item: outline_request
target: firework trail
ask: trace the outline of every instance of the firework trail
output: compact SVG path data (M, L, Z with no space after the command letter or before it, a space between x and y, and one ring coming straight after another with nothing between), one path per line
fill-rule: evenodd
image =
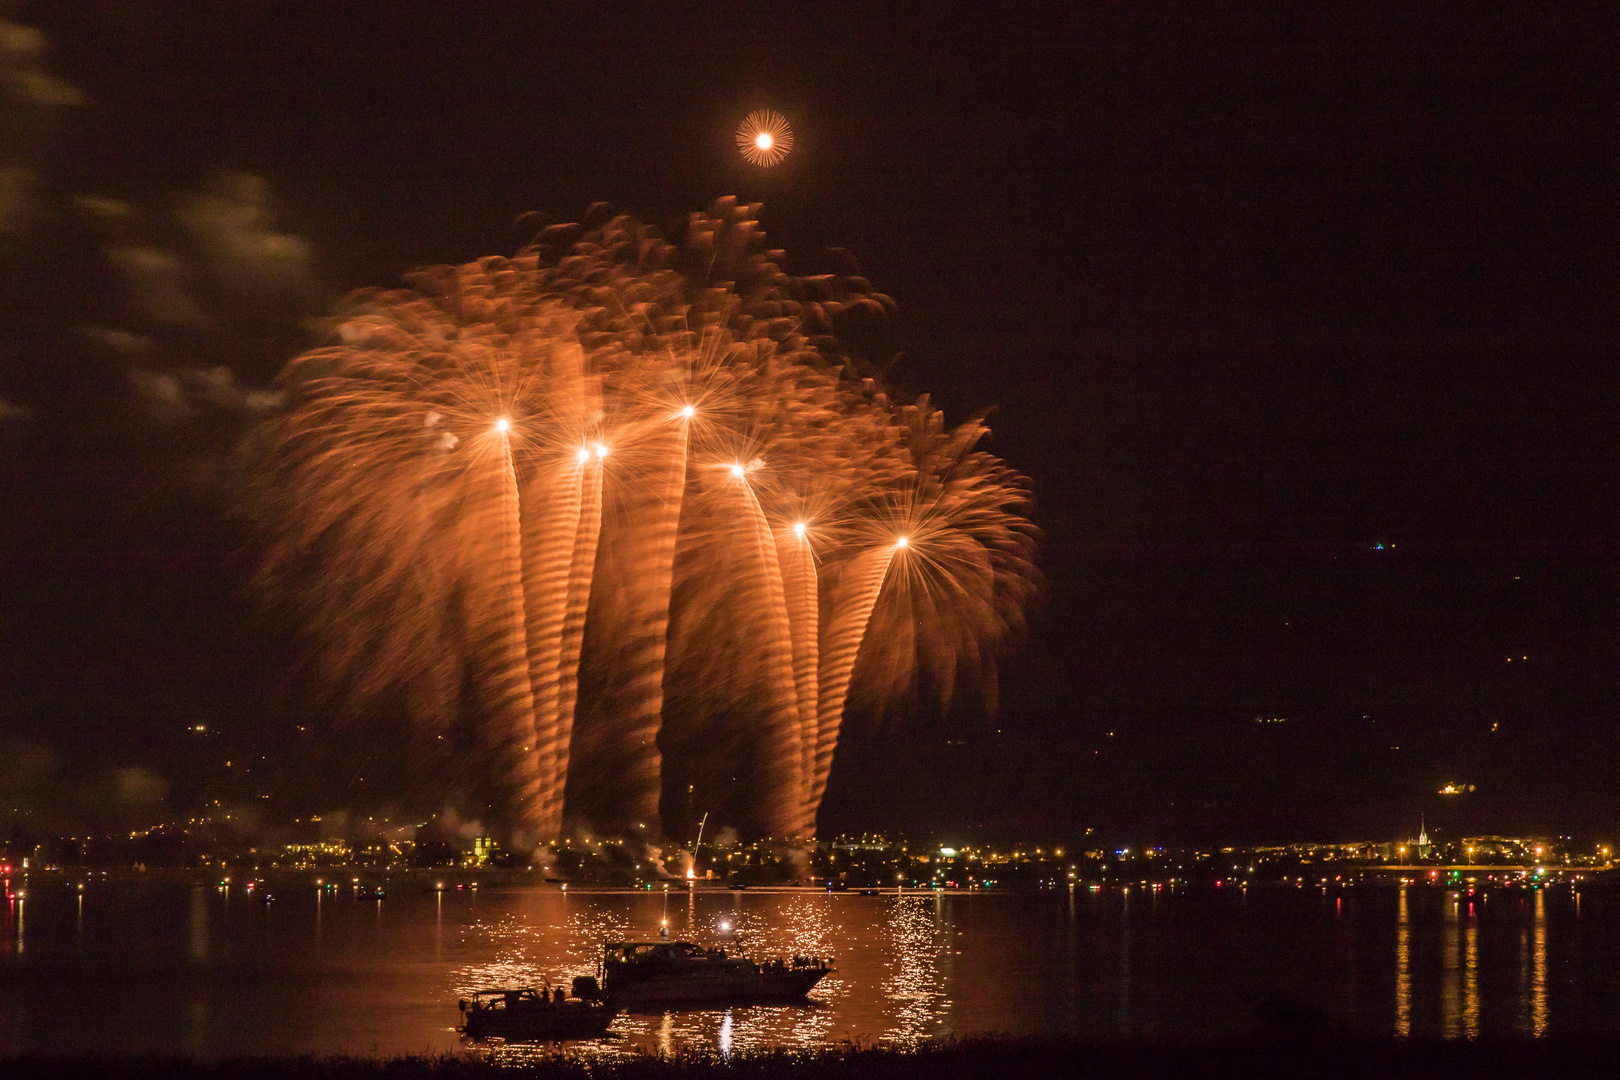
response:
M811 803L818 806L825 792L842 723L851 677L874 609L891 565L903 546L898 538L887 546L866 552L852 560L845 573L847 590L841 606L836 609L825 632L821 649L822 662L819 674L818 715L815 770L810 793Z
M628 217L549 229L518 256L416 272L411 291L357 293L331 345L294 360L282 374L290 406L258 435L254 512L267 540L258 583L305 628L327 700L350 721L408 714L468 811L486 816L516 845L557 837L569 821L607 830L670 831L700 806L758 834L810 835L849 716L876 717L926 691L943 702L960 682L994 696L994 657L1017 632L1036 583L1025 480L980 449L982 422L950 428L926 400L899 406L859 373L865 360L839 333L881 320L893 303L857 276L790 277L764 245L754 208L726 200L691 218L680 246Z
M572 536L567 537L570 553L562 620L558 642L558 686L554 725L541 744L541 755L549 782L541 820L541 834L548 837L560 836L564 809L564 797L578 693L579 669L587 608L594 571L600 529L604 444L583 447L579 455L579 494Z
M497 419L493 432L498 444L494 459L499 495L485 504L492 519L482 523L497 539L499 554L494 561L499 570L486 606L490 616L484 628L487 638L477 650L483 662L478 673L485 692L486 721L476 729L491 760L506 764L506 802L512 822L520 828L535 825L542 782L535 749L537 738L526 629L517 475L511 448L510 418Z
M813 549L810 544L807 522L797 520L790 529L776 529L773 541L783 581L783 603L787 617L791 642L793 675L799 715L800 778L804 788L804 817L791 835L810 835L814 833L816 808L820 804L814 788L819 726L819 590Z
M600 517L600 461L604 447L587 442L588 414L597 395L588 391L583 350L570 342L554 351L555 428L565 437L531 464L522 497L524 591L528 612L528 669L533 689L536 733L535 756L541 791L532 815L541 836L555 836L559 831L577 684L579 645Z
M791 623L776 541L759 500L748 478L749 468L739 463L728 467L745 505L742 513L752 521L752 551L743 564L759 578L754 591L763 595L765 602L760 628L767 653L769 702L762 731L763 751L757 776L764 796L758 811L762 829L767 835L784 836L809 835L806 819L807 797L801 743L803 728L794 663Z
M675 550L687 475L687 456L692 418L685 403L677 401L625 424L622 433L614 436L608 465L619 464L605 476L603 500L614 512L604 515L584 633L581 689L590 706L577 717L566 794L568 813L607 830L655 829L660 816L661 760L658 738L663 712L666 645Z
M532 689L535 720L534 756L541 787L533 813L542 835L548 833L550 805L557 800L554 788L559 772L556 764L567 742L562 728L563 638L576 538L580 521L587 473L593 466L588 448L571 463L552 462L524 487L523 505L524 541L522 552L523 586L528 615L527 638L527 670Z

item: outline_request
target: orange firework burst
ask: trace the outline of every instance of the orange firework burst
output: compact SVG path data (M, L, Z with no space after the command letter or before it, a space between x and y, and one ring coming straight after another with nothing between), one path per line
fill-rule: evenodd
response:
M839 324L881 318L893 303L860 278L786 276L750 207L724 199L707 214L692 214L679 247L633 219L617 216L593 230L554 225L519 255L413 272L410 291L356 293L328 345L292 361L281 375L289 407L257 433L254 512L267 544L259 576L266 598L302 622L329 695L357 718L409 718L420 735L414 757L519 851L578 827L690 835L700 806L754 835L810 837L849 709L876 720L892 702L948 701L955 687L977 687L994 703L997 654L1021 631L1023 611L1038 585L1026 479L978 447L987 430L976 420L952 428L928 401L893 402L838 343ZM696 289L685 267L729 285Z
M793 133L785 116L770 110L758 110L749 114L739 126L736 133L737 142L742 154L750 163L764 167L769 167L780 163L793 148Z

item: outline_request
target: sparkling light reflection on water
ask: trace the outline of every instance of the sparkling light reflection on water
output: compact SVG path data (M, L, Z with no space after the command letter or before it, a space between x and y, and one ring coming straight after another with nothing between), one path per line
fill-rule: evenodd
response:
M486 986L557 984L593 971L603 940L653 939L666 919L672 935L753 955L831 955L838 969L816 989L811 1005L621 1015L610 1039L575 1045L580 1053L615 1055L703 1048L729 1053L776 1046L815 1046L851 1039L907 1043L944 1034L992 1031L1106 1037L1196 1038L1251 1030L1268 1016L1311 1017L1365 1032L1455 1037L1620 1027L1620 898L1562 888L1481 893L1418 887L1334 892L1281 888L1163 890L1150 888L1023 894L884 893L875 897L797 890L604 892L546 886L434 891L429 883L394 881L386 901L366 901L301 880L274 883L275 903L259 903L243 888L173 882L87 883L46 878L0 912L0 1052L241 1054L396 1053L469 1049L520 1059L537 1049L465 1044L455 1031L455 997Z

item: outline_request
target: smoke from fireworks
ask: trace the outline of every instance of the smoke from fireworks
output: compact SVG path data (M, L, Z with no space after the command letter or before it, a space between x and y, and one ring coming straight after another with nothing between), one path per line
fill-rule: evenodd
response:
M330 346L299 357L282 374L290 405L262 431L255 508L269 542L259 581L306 626L325 687L353 718L403 710L421 737L424 765L463 789L516 846L556 839L570 823L675 834L703 808L757 835L811 836L850 701L880 710L923 683L942 701L961 683L994 695L994 656L1016 632L1036 581L1025 479L980 449L982 422L949 429L926 399L900 406L858 373L835 331L890 305L860 278L790 277L763 247L754 208L723 199L708 215L692 214L681 246L625 216L591 230L554 226L516 257L417 272L411 291L357 293Z

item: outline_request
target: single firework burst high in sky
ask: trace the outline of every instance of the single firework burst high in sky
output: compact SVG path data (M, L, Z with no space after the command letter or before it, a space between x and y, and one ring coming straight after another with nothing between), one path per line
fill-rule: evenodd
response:
M742 154L750 163L764 167L774 166L782 161L792 149L794 140L792 130L785 116L770 110L758 110L749 114L739 126L735 135Z

